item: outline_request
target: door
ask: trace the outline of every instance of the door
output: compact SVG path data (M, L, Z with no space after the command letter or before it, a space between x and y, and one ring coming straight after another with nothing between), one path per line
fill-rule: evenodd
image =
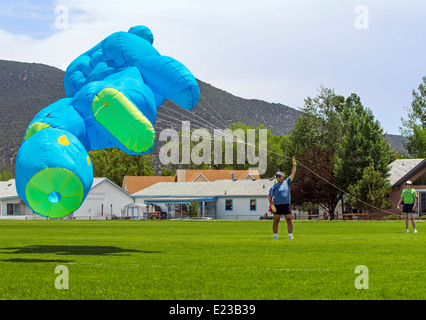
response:
M426 212L426 192L418 192L419 199L418 200L418 212L421 213L422 213Z

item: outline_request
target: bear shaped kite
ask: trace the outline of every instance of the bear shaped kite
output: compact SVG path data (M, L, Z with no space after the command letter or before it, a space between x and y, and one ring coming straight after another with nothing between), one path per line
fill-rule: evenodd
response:
M93 170L88 151L92 150L115 147L131 155L140 155L153 151L156 135L153 125L156 120L157 108L161 106L167 97L185 110L194 108L200 97L199 87L195 78L183 64L170 57L162 56L153 46L153 36L148 27L136 26L125 32L118 32L111 35L72 62L67 69L64 79L66 98L57 101L39 112L28 126L18 153L15 168L16 187L19 196L33 211L45 217L56 218L65 217L78 209L85 199L93 183Z

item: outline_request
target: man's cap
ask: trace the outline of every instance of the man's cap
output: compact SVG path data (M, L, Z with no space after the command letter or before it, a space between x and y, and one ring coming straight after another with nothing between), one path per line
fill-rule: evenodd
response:
M412 182L409 180L407 180L406 184L409 185L407 184L412 185Z
M275 175L275 176L279 175L283 176L285 175L281 172L277 172Z

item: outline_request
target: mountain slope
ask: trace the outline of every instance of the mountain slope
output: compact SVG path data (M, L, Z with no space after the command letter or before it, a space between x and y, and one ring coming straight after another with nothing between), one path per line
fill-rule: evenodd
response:
M296 110L284 105L271 103L259 100L250 100L237 97L225 91L216 88L199 80L198 79L201 95L198 105L191 111L185 110L168 100L158 110L157 122L155 126L158 132L166 128L172 128L178 130L182 130L182 121L190 121L191 128L205 127L212 133L214 129L226 129L230 123L241 122L256 127L263 124L269 128L274 135L288 134L293 127L295 122L301 113Z
M8 61L0 61L0 170L13 170L16 154L20 145L22 138L29 123L40 110L55 101L65 96L63 82L64 72L58 69L44 65L24 63Z
M39 111L57 100L65 97L63 81L65 73L59 69L45 65L0 60L0 172L4 170L14 170L16 155L27 127L34 117ZM190 111L180 108L168 99L158 110L157 121L154 126L157 133L157 142L160 131L164 129L174 129L178 131L182 129L182 121L190 121L192 128L205 127L211 132L215 129L224 129L231 123L242 122L248 125L255 126L262 124L269 128L274 135L288 134L301 113L294 109L284 105L257 100L244 99L236 96L198 80L200 88L201 97L197 107ZM391 144L397 145L397 151L402 147L401 136L393 136ZM153 155L157 155L159 150L159 142L153 152Z

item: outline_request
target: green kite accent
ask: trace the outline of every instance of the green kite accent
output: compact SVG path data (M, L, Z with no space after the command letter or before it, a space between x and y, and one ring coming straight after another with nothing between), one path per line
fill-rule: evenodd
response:
M151 148L155 141L155 133L154 128L151 123L139 110L124 94L113 88L106 88L99 93L93 101L92 106L92 110L96 120L100 123L129 150L139 153L147 151Z
M35 122L29 127L24 138L25 141L27 141L31 136L40 131L44 129L50 128L52 127L48 124L39 122Z
M32 209L41 215L52 218L59 218L67 215L77 210L83 201L84 187L80 180L74 173L69 170L61 168L47 168L40 171L31 178L26 188L26 195L29 203Z

